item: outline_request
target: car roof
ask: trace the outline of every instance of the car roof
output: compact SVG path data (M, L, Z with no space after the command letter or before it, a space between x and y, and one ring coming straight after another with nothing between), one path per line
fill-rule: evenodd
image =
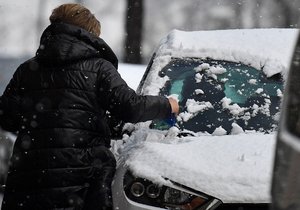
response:
M193 31L191 32L176 30L171 31L167 36L162 39L156 52L157 56L185 57L208 58L219 60L225 60L244 64L252 66L257 69L262 69L268 77L278 73L284 73L288 70L289 65L296 41L298 33L298 29L245 29L223 30L201 31Z
M221 60L245 64L263 71L266 76L270 77L276 74L280 73L285 80L296 42L299 31L298 29L276 29L245 29L223 30L201 31L188 31L173 30L161 40L154 54L153 59L147 71L147 78L145 74L143 80L138 89L138 92L147 95L157 95L160 89L165 83L167 78L162 78L158 76L158 72L170 62L172 58L193 58Z

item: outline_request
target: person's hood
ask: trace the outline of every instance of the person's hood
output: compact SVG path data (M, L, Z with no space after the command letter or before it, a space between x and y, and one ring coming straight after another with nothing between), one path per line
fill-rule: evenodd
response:
M118 60L116 56L112 50L104 40L81 28L73 25L62 23L53 23L46 28L41 37L40 45L36 53L36 57L41 61L48 64L53 65L66 63L73 62L77 60L82 60L95 57L99 57L104 59L112 63L117 70L118 64Z
M180 138L173 135L170 131L166 132L148 129L140 129L133 133L125 142L122 146L121 153L125 160L125 164L133 174L139 177L147 179L155 183L171 186L168 180L178 183L219 199L223 202L228 203L266 203L270 202L270 191L275 143L275 136L272 134L267 134L252 132L248 132L235 135L214 136L210 135L206 135L195 137L188 137Z

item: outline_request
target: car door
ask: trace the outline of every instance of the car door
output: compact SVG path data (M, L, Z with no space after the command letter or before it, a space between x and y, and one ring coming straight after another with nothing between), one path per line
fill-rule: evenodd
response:
M277 141L272 188L272 205L274 210L300 209L300 136L300 38L299 36L292 60L288 79L285 87L284 98L280 121L279 131L277 135Z

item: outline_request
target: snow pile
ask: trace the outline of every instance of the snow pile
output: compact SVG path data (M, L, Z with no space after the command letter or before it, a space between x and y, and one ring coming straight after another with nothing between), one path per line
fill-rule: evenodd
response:
M208 31L186 32L177 30L173 30L167 37L167 42L163 41L158 53L166 54L171 52L173 57L193 57L210 58L218 60L224 60L247 64L259 69L263 69L265 73L269 76L285 71L289 65L296 41L298 30L296 29L246 29L244 30L224 30Z
M217 76L218 74L222 74L226 72L226 69L220 66L210 66L206 71L207 75L215 80L217 80Z
M200 83L202 81L203 75L199 73L195 74L195 77L196 83Z
M169 35L162 39L156 53L150 73L145 83L149 86L150 84L157 88L142 90L143 94L148 94L153 95L158 94L158 90L164 85L161 78L158 76L158 72L171 61L171 58L181 58L185 57L206 59L207 58L218 60L224 60L249 65L259 70L263 70L265 74L269 77L278 73L282 73L285 78L292 56L298 33L298 29L240 29L238 30L227 30L205 31L186 32L177 30L173 30ZM195 68L195 72L199 72L208 69L207 63ZM195 76L196 81L201 82L201 74ZM255 81L249 81L253 83Z
M236 123L232 123L232 128L231 133L232 135L236 135L244 132L242 128Z
M227 134L227 131L221 126L220 126L216 128L212 134L214 136L222 136Z
M209 102L204 101L198 102L200 101L196 101L193 99L188 99L186 103L187 112L181 112L177 118L178 122L179 121L183 120L185 122L187 121L198 114L200 112L202 112L209 109L213 108L212 104Z
M221 99L223 109L228 109L233 116L238 116L244 114L244 112L246 109L247 108L242 108L237 104L236 103L232 104L231 105L232 100L230 98L224 97L225 98Z
M195 137L178 138L171 134L177 131L159 131L147 129L141 129L137 131L130 137L126 139L122 149L122 156L126 159L126 164L135 175L146 178L156 183L171 186L163 177L167 177L169 179L218 198L225 202L263 202L270 202L270 189L275 141L275 136L271 134L265 134L252 132L238 133L242 131L237 126L233 126L235 135L216 136L206 135ZM223 133L220 127L218 134Z
M191 113L197 113L208 109L213 108L212 104L209 102L202 101L202 102L195 101L194 99L188 99L186 103L187 111Z
M206 70L210 68L210 65L208 63L204 63L200 65L194 69L196 72L200 72L204 70Z

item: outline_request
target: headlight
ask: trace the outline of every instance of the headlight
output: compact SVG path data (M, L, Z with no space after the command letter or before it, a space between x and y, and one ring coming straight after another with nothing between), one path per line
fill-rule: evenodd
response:
M131 185L130 189L130 193L131 192L133 196L137 197L141 197L145 192L145 188L143 184L140 182L135 182Z
M212 201L216 201L213 206L219 205L221 203L212 197L183 186L175 183L173 188L165 186L159 186L145 179L135 177L128 172L124 176L124 190L127 197L133 201L143 204L163 208L173 210L198 210L207 209L206 207L211 205Z
M146 192L148 197L151 198L158 198L161 192L161 187L158 186L154 184L151 184L147 186L147 188Z

